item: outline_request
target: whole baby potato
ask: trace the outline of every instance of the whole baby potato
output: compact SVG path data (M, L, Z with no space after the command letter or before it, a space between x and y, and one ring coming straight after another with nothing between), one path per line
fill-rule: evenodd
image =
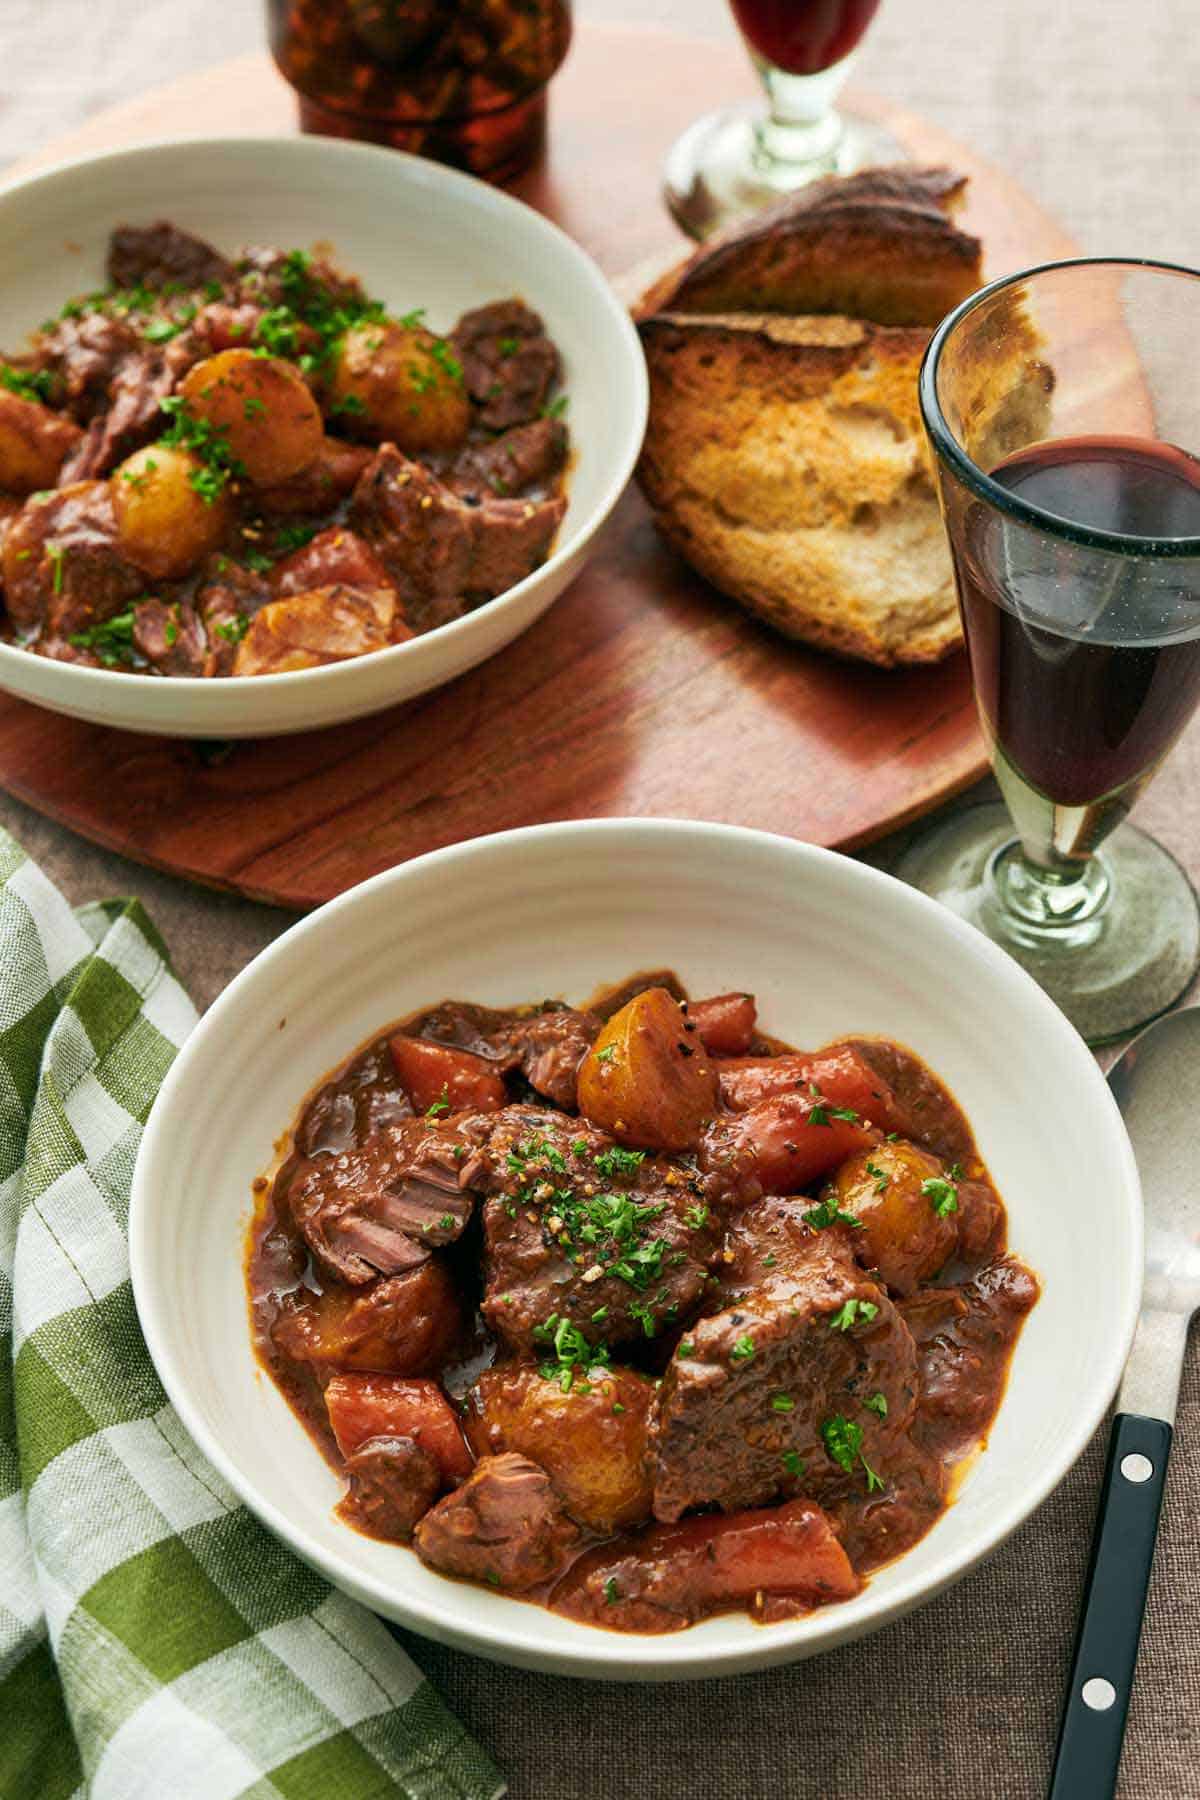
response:
M855 1251L868 1266L876 1268L889 1288L902 1295L911 1295L947 1262L958 1244L957 1181L947 1176L941 1160L908 1141L887 1141L851 1156L836 1172L831 1190L839 1209L860 1221L853 1234Z
M218 548L229 530L231 519L230 503L224 493L206 499L192 481L205 467L193 453L180 447L155 444L132 453L114 472L110 484L120 550L126 558L154 580L178 579L187 574L204 556Z
M485 1370L470 1396L465 1430L477 1456L515 1450L544 1467L572 1516L583 1525L605 1532L637 1524L650 1516L652 1493L646 1458L647 1419L655 1391L652 1380L629 1368L576 1369L570 1389L564 1392L559 1378L545 1379L536 1367L518 1363Z
M578 1104L585 1117L630 1147L674 1151L694 1149L705 1125L717 1110L717 1074L700 1037L672 995L663 987L644 989L610 1018L579 1067Z
M248 349L234 348L202 360L191 369L179 388L189 414L221 432L233 456L241 463L250 482L268 487L287 481L315 460L322 446L323 426L319 407L300 372L284 359L260 356Z
M377 441L391 441L406 453L454 450L465 440L471 411L460 365L447 341L422 328L385 320L358 324L346 331L339 345L328 376L329 413L337 428Z

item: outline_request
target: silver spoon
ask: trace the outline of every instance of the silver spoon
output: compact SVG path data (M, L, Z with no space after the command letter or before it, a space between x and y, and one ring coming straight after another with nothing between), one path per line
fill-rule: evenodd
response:
M1200 1189L1195 1166L1200 1116L1200 1006L1158 1019L1133 1041L1110 1071L1109 1081L1131 1139L1143 1186L1146 1233L1145 1285L1138 1329L1117 1400L1080 1621L1048 1800L1109 1800L1115 1789L1149 1580L1190 1318L1200 1306Z

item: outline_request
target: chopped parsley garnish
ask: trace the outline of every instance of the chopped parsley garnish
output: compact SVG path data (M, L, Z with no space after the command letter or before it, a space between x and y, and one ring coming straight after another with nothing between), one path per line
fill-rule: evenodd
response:
M452 1230L455 1224L455 1219L453 1215L449 1213L444 1213L440 1218L438 1222L439 1229L443 1231L448 1231Z
M834 1198L829 1197L803 1214L804 1222L815 1229L822 1229L840 1223L858 1229L862 1228L862 1221L854 1215L841 1209Z
M709 1206L702 1202L691 1206L684 1213L684 1222L690 1229L697 1230L701 1229L707 1224L709 1217Z
M954 1162L946 1169L946 1175L952 1180L956 1182L964 1179L964 1170L960 1162Z
M608 1604L614 1604L620 1597L619 1589L615 1577L609 1577L605 1582L603 1588L605 1599Z
M806 1463L795 1450L790 1450L783 1453L781 1457L781 1462L786 1472L796 1479L802 1478L806 1468Z
M888 1402L886 1396L881 1392L876 1392L862 1401L865 1409L875 1413L881 1418L886 1418L888 1414Z
M730 1352L730 1362L747 1362L753 1359L756 1353L756 1348L752 1338L747 1334L743 1334L734 1344Z
M285 524L277 527L275 537L276 545L281 553L286 553L306 546L316 534L317 527L311 525L295 524Z
M618 1402L613 1402L611 1409L612 1414L617 1415L623 1414L626 1409L622 1403Z
M266 413L266 406L262 399L254 395L246 395L243 399L243 417L247 422Z
M72 635L69 641L76 646L92 649L105 667L115 667L128 661L133 648L134 612L130 609L84 631Z
M865 1164L866 1173L874 1179L874 1192L880 1196L888 1187L891 1179L889 1173L881 1169L868 1159Z
M689 1358L694 1355L695 1346L693 1340L681 1340L677 1347L676 1354L681 1357Z
M839 1413L823 1421L820 1430L825 1449L832 1460L847 1473L851 1473L860 1461L867 1478L867 1493L882 1491L885 1484L882 1479L866 1461L861 1452L863 1428Z
M943 1218L958 1209L957 1187L954 1182L943 1177L931 1177L922 1182L921 1193L929 1198L936 1214Z
M334 400L329 409L332 415L343 415L365 416L368 410L365 401L358 395L351 392L340 396Z
M543 408L543 416L552 419L560 418L566 413L569 403L569 396L561 394Z
M0 385L22 398L45 404L49 401L53 388L53 375L47 370L30 371L19 369L7 363L0 363Z
M506 1163L511 1172L523 1173L528 1163L544 1162L557 1172L565 1172L567 1165L562 1153L548 1140L543 1137L528 1139L512 1147L507 1154Z
M609 1308L606 1304L595 1310L591 1315L591 1321L597 1323L601 1322L608 1316Z
M272 557L255 549L248 549L243 554L244 564L254 573L268 573L274 568L274 561Z
M853 1472L855 1461L860 1453L863 1435L862 1427L841 1414L835 1414L822 1422L820 1432L827 1453L833 1461L847 1473Z
M423 307L418 307L403 315L399 319L399 324L406 329L415 329L421 326L425 318L427 309Z
M249 629L251 621L248 616L239 612L229 619L218 623L214 628L216 634L228 643L236 645L244 638Z
M504 337L499 340L497 347L500 356L505 359L509 358L516 353L519 348L519 339L512 337Z
M370 321L380 321L387 317L382 303L340 288L336 293L314 269L310 254L295 248L284 257L277 273L283 299L259 318L255 333L257 345L268 353L296 359L311 369L331 358L344 333L353 326ZM303 341L304 356L298 356Z
M595 1051L595 1061L606 1064L611 1062L615 1055L615 1046L609 1045L603 1049Z
M628 1309L630 1317L641 1323L644 1335L647 1339L651 1339L656 1335L658 1322L651 1306L641 1302L635 1302L630 1304Z
M172 417L172 425L160 440L164 445L177 446L190 450L202 465L189 474L189 483L207 504L213 504L232 477L245 474L244 464L232 452L224 430L191 414L182 395L169 395L159 400L160 409Z
M535 1342L548 1344L553 1352L553 1360L544 1361L539 1368L542 1379L557 1380L563 1393L569 1393L574 1385L576 1367L586 1371L594 1366L607 1364L609 1359L607 1347L603 1345L593 1347L578 1327L567 1318L554 1313L532 1332Z
M64 564L67 552L65 546L49 542L46 546L46 554L53 566L52 589L55 594L61 594L63 589L64 573Z
M827 1320L833 1330L848 1331L860 1318L868 1323L875 1318L879 1309L874 1303L856 1298L850 1298Z
M426 1110L426 1117L432 1118L448 1114L451 1110L448 1092L448 1084L444 1083L440 1095Z
M618 1175L633 1175L645 1160L646 1152L623 1149L616 1145L594 1155L593 1161L598 1173L606 1179L611 1179Z
M159 343L167 341L179 334L184 328L183 322L159 316L148 323L142 334L149 343Z
M779 1413L789 1413L794 1409L795 1401L791 1396L782 1393L771 1396L770 1402L772 1410Z

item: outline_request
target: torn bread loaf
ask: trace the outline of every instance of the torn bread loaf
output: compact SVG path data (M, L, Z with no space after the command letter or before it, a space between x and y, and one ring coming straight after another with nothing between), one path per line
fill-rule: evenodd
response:
M824 181L706 244L648 291L636 312L650 375L651 415L637 476L663 534L704 577L785 634L833 652L887 666L937 661L962 642L952 574L917 397L918 370L934 324L981 283L980 244L952 222L966 182L944 169L888 169ZM978 389L974 437L998 457L1021 437L1029 405L1045 407L1049 376L1035 360L1035 335L1027 326L1013 334L1009 373L991 371Z

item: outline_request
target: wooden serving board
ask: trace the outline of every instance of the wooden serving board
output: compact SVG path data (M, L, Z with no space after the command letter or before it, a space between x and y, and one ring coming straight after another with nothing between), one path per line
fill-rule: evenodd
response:
M209 884L290 906L309 907L406 858L479 833L565 817L666 814L747 824L846 849L861 845L967 787L986 767L962 655L937 668L892 674L826 659L782 640L716 594L660 543L637 491L629 491L606 530L590 565L553 610L504 652L443 690L374 718L317 733L211 749L86 726L0 694L0 786L77 831L129 856ZM583 28L552 92L550 161L515 190L573 234L612 276L686 247L660 204L658 177L668 144L699 112L747 95L753 83L738 48L640 28ZM21 165L18 171L157 135L274 134L295 130L294 98L265 55L242 58L116 107ZM971 176L967 224L984 239L989 275L1074 252L1070 240L1015 184L933 126L860 93L850 101L888 126L920 161L945 162Z

